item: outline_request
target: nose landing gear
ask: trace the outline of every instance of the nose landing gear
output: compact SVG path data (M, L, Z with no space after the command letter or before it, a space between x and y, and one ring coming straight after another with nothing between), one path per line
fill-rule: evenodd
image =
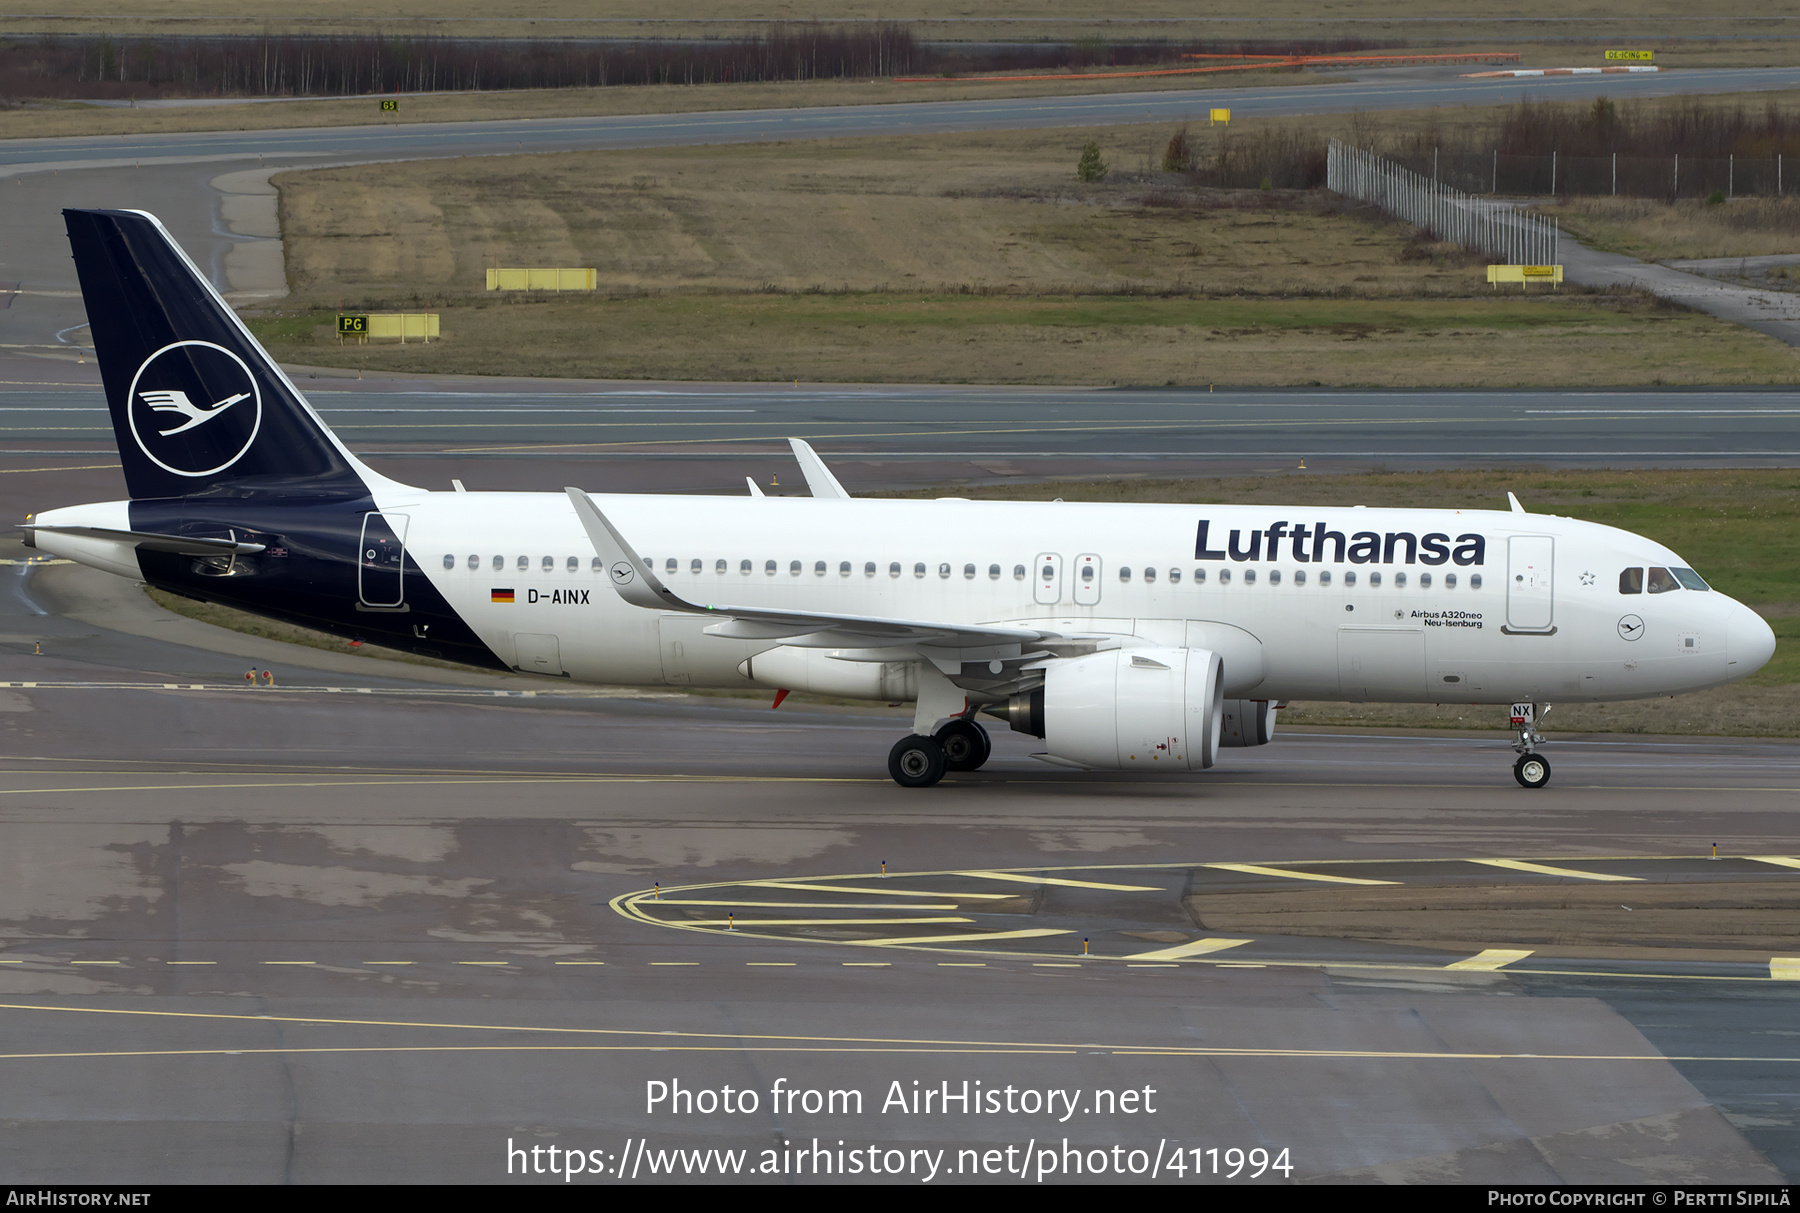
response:
M1546 740L1536 727L1537 723L1550 709L1550 704L1518 703L1511 706L1511 724L1518 735L1513 747L1520 755L1514 765L1515 780L1525 788L1541 788L1549 782L1552 770L1548 761L1534 751Z

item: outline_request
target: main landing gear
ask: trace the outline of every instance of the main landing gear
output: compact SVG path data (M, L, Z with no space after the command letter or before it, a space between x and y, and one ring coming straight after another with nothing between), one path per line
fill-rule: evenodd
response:
M903 787L929 787L940 781L946 771L967 771L979 769L991 755L991 742L985 729L971 720L957 717L930 736L915 734L902 738L890 751L888 765L891 777Z
M1514 765L1515 780L1523 787L1535 789L1545 786L1551 778L1551 767L1547 760L1535 752L1536 747L1544 743L1544 736L1537 730L1536 724L1551 709L1549 704L1522 703L1511 705L1511 724L1518 735L1513 748L1520 753Z

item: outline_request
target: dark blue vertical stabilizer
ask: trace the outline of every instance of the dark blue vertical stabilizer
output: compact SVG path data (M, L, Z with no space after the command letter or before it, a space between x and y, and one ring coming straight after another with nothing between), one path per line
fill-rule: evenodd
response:
M368 491L356 460L345 451L157 219L144 212L64 210L64 215L131 497L256 496L265 493L360 497Z

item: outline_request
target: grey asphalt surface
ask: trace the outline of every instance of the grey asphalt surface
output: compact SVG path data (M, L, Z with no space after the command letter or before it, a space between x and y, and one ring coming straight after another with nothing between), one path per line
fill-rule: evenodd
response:
M363 383L304 376L298 380L328 422L363 456L400 481L441 488L457 477L472 489L555 490L568 483L615 491L744 492L744 476L798 490L802 484L785 440L797 436L813 442L854 492L893 491L939 485L1100 476L1279 475L1293 480L1378 468L1792 466L1800 456L1800 393L1752 390L1470 392L1118 390L1012 388L707 386L406 380ZM16 387L0 391L0 469L65 468L59 475L0 475L0 507L12 519L55 505L123 496L110 427L97 389Z
M1469 858L1520 856L1600 871L1671 862L1729 879L1784 870L1703 855L1796 855L1800 746L1712 739L1557 737L1554 784L1535 794L1516 787L1503 734L1282 734L1271 748L1233 752L1206 778L1172 780L1051 770L1029 759L1033 742L1000 729L989 768L922 793L896 788L881 768L903 710L768 709L763 700L553 694L544 680L443 672L261 642L162 614L124 581L69 565L0 566L0 1040L0 1176L11 1182L507 1182L508 1146L590 1150L615 1174L577 1182L666 1182L667 1149L726 1149L850 1148L998 1150L1016 1164L1042 1147L1289 1150L1297 1181L1761 1182L1800 1176L1800 1053L1791 1034L1800 984L1774 981L1758 953L1594 956L1554 949L1513 972L1447 971L1455 950L1273 936L1190 961L1129 958L1220 933L1183 911L1177 895L1208 880L1259 880L1194 865L1241 862L1409 881L1405 860L1448 859L1470 880ZM1077 1114L900 1112L887 1095L967 1079L995 1089L1076 1091ZM755 1113L650 1111L651 1083L758 1091ZM770 1107L782 1087L862 1092L861 1112ZM1095 1092L1148 1088L1155 1112L1094 1112ZM857 944L997 930L977 943ZM67 473L7 475L41 497ZM248 663L276 673L276 690L242 688ZM651 918L613 907L658 885Z
M1465 79L1452 68L1416 68L1358 73L1357 79L1308 84L1047 98L933 102L925 84L916 103L800 109L244 132L240 131L0 141L0 283L23 287L0 312L0 349L56 346L60 335L84 322L59 216L64 206L132 207L156 213L223 289L225 255L245 238L224 219L213 179L226 172L459 156L937 132L1199 120L1212 104L1227 103L1240 115L1286 115L1502 103L1531 98L1651 97L1685 93L1750 92L1800 87L1800 68L1694 70L1641 75L1490 80Z

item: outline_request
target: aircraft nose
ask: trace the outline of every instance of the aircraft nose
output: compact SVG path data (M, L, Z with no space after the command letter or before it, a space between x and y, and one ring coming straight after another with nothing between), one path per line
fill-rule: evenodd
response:
M1736 609L1730 622L1727 658L1727 671L1731 678L1742 678L1758 671L1773 657L1777 641L1772 628L1760 615L1742 604L1736 604Z

